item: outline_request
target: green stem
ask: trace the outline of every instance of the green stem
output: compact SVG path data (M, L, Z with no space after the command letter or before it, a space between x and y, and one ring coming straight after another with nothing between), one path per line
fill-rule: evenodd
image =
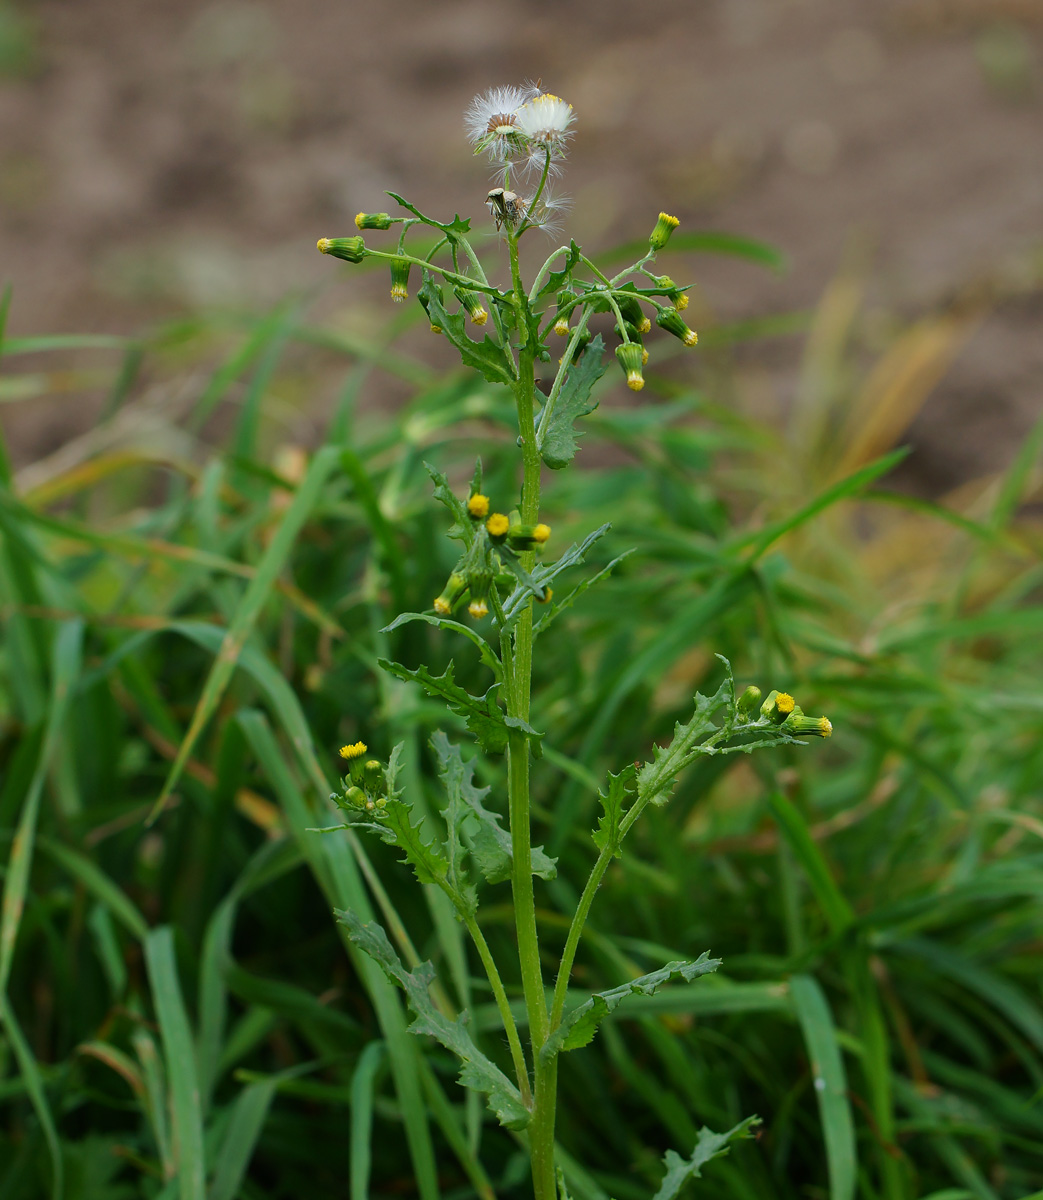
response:
M409 254L390 253L371 249L367 247L365 251L366 257L374 257L389 260L403 260L422 269L440 275L446 282L467 288L468 290L485 292L494 295L501 294L499 289L486 281L456 273Z
M558 257L568 253L568 247L558 247L548 258L538 272L529 292L529 298L530 304L534 302L545 280L549 275L551 266Z
M554 1145L556 1064L540 1064L540 1052L547 1038L548 1017L537 935L531 853L529 770L530 750L527 736L511 728L508 740L508 786L510 829L512 848L511 882L520 967L535 1069L534 1106L528 1131L535 1200L555 1200ZM529 336L528 303L520 275L516 233L507 230L519 341L518 376L515 393L523 462L521 511L523 524L536 524L539 515L541 462L534 424L536 347ZM507 697L508 715L528 721L530 708L533 632L531 597L515 625L513 664L513 687ZM531 552L522 555L522 566L531 571L535 555Z
M527 1067L516 1023L501 978L487 942L473 915L460 913L481 959L497 1005L508 1041L523 1101L527 1107L531 1107L532 1098Z
M550 418L556 404L578 343L586 330L591 310L585 307L578 324L571 335L556 376L541 413L536 439L537 451L541 450Z
M538 189L528 207L527 214L534 212L544 190L547 181L551 159L551 151L547 150L543 169ZM531 227L536 227L536 223L530 221L527 215L518 232L519 237L527 229Z
M601 852L592 869L570 924L556 980L548 1030L552 1032L560 1025L567 993L572 968L584 926L598 888L612 858L612 849L606 849Z

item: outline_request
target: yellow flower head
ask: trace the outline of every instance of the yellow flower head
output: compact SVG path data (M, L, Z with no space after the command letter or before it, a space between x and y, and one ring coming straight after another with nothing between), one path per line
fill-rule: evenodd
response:
M486 523L486 527L490 535L495 538L501 538L507 534L509 527L509 519L505 514L499 513L495 513L491 515Z
M794 698L789 693L780 693L775 697L776 708L779 713L788 714L794 710L795 704Z
M339 750L340 757L346 760L350 760L355 759L366 753L368 748L364 742L360 741L353 744L342 746Z
M476 493L469 498L467 502L467 509L470 516L477 520L482 520L488 515L490 507L490 502L488 497L480 493Z

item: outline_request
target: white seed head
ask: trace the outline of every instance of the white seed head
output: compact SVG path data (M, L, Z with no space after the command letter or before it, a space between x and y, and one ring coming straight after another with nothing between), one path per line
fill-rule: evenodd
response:
M517 114L536 93L532 87L496 87L473 99L465 114L464 121L467 135L477 152L485 151L496 161L501 162L517 157L524 147L517 122Z
M546 93L535 96L520 107L514 115L515 125L524 138L535 148L542 147L556 153L563 152L572 133L575 117L572 106L559 97Z

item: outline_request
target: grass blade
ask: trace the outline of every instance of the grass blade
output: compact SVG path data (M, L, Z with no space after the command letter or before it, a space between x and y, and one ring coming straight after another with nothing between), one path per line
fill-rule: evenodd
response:
M235 1200L262 1130L277 1084L275 1079L249 1084L235 1101L226 1134L216 1155L216 1167L209 1194L209 1200Z
M369 1200L370 1172L371 1160L370 1145L376 1076L385 1053L384 1042L376 1041L370 1043L360 1056L351 1084L350 1159L350 1200Z
M854 1128L845 1071L831 1011L820 986L812 976L796 975L790 981L790 994L808 1052L820 1113L827 1156L831 1200L854 1200L858 1167Z
M61 1200L64 1190L64 1179L62 1153L55 1125L45 1093L39 1066L26 1040L5 992L0 991L0 1017L20 1072L27 1093L39 1119L50 1154L52 1169L52 1188L51 1193L53 1200Z
M173 932L168 925L151 931L145 941L146 963L170 1081L174 1139L174 1156L181 1200L206 1200L204 1147L200 1095L193 1041L179 983L174 953Z
M339 449L327 445L316 454L298 491L276 531L226 633L220 650L204 686L190 725L147 823L151 824L163 809L200 735L219 703L230 680L246 641L288 558L299 530L315 506L327 477L339 460Z

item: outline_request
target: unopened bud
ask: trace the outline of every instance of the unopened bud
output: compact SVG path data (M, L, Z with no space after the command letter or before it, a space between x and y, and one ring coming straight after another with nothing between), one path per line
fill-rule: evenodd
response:
M400 303L408 297L408 286L411 264L406 258L396 258L391 261L390 267L391 279L391 297L393 302Z
M544 545L551 535L551 527L542 523L534 525L524 525L520 523L515 523L509 527L508 537L513 548L517 550L525 550Z
M347 238L321 238L317 243L318 250L323 253L352 263L360 263L365 256L366 252L364 240L360 237L349 237Z
M664 309L658 311L656 319L657 325L681 340L687 346L694 346L698 341L698 334L689 328L675 309Z
M481 295L473 291L467 291L462 289L454 288L454 294L469 314L473 323L480 326L485 324L488 318L488 313L483 304Z
M616 294L616 300L622 316L641 333L648 332L651 328L651 322L644 313L638 300L632 295L622 295Z
M383 790L385 782L383 767L378 760L369 760L365 763L364 772L364 779L366 790L371 794Z
M679 224L679 219L666 213L661 212L654 228L649 238L649 245L653 251L659 251L666 245L673 231Z
M745 690L738 700L737 705L738 710L741 714L746 715L750 714L761 701L762 693L760 688L754 685L750 685Z
M625 375L628 387L632 390L639 391L643 388L644 384L642 369L643 365L643 348L639 343L631 341L623 343L616 347L615 354Z
M450 576L442 592L433 602L434 610L440 615L449 615L455 603L460 598L467 587L467 582L464 576L454 571Z
M372 229L387 230L393 222L391 216L387 213L369 213L359 212L355 218L355 224L359 230Z
M356 809L365 807L366 802L366 798L362 790L356 786L350 786L344 794L344 799L345 803L342 807L349 806Z
M804 735L809 736L830 737L832 733L832 724L826 716L816 717L807 717L798 709L797 709L788 716L780 727L786 732L798 736Z

